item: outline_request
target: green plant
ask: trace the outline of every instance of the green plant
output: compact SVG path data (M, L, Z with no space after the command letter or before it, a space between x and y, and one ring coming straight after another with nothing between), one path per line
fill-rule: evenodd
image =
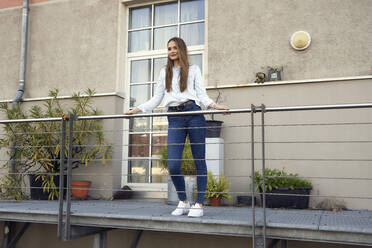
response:
M28 122L26 123L19 123L7 124L3 126L4 134L0 141L0 149L6 149L7 154L11 157L15 158L15 175L7 175L0 184L0 198L12 199L19 199L23 197L21 192L20 186L25 176L29 174L37 174L36 179L42 181L43 192L49 192L49 200L59 196L53 177L59 174L60 167L61 135L61 122ZM99 120L86 120L82 121L75 121L73 137L66 136L65 158L68 154L68 141L72 137L73 149L72 147L73 169L82 165L87 166L89 161L98 159L102 159L102 164L105 165L105 160L111 157L111 147L106 141L103 134L102 122ZM49 95L51 98L44 101L43 107L34 104L29 110L24 111L19 104L14 109L7 103L0 104L0 110L5 113L7 119L17 119L59 117L63 116L66 111L78 116L98 115L99 111L93 107L92 98L95 92L89 89L85 92L86 96L82 96L79 92L73 94L73 105L69 108L63 108L58 99L58 89L50 91ZM10 165L10 161L7 161L1 165L1 168L9 170ZM68 131L68 122L66 129Z
M273 72L278 72L283 71L283 66L281 65L277 65L279 66L267 66L267 68L270 72L271 69Z
M298 174L291 173L287 173L285 170L285 166L283 166L282 169L274 169L266 168L265 171L265 191L270 191L273 189L277 189L282 187L286 187L292 189L300 187L310 187L312 186L311 182L305 179L301 179ZM257 171L255 171L254 176L254 182L256 186L256 190L258 190L262 189L263 185L263 180L261 172Z
M192 154L191 146L188 140L185 144L182 156L181 171L183 175L196 175L196 169ZM164 170L168 170L167 151L167 147L165 147L160 150L161 159L160 162Z
M205 196L206 199L215 197L216 198L226 198L230 200L231 196L228 192L231 185L230 181L221 174L217 179L215 176L213 176L212 172L208 172L208 178Z

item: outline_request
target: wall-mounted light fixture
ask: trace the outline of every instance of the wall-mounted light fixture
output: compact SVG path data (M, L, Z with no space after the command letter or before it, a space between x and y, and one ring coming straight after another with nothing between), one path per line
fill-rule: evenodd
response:
M293 49L298 50L304 50L309 47L309 46L311 42L311 37L309 33L305 31L297 31L291 36L290 43Z

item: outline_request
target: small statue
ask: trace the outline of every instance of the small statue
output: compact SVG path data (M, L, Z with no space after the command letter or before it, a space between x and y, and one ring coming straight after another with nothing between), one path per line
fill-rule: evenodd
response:
M265 73L261 72L257 72L256 74L256 78L255 83L264 83L266 78L266 77Z

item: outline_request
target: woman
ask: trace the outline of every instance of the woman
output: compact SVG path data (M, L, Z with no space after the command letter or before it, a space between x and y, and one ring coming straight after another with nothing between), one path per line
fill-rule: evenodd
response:
M167 142L168 164L169 171L180 201L177 207L171 214L177 216L187 214L191 217L199 217L203 216L203 204L207 181L207 169L205 159L205 149L206 123L203 115L178 116L168 116L168 138ZM228 107L216 104L209 98L203 85L202 75L198 66L194 65L189 65L187 49L185 42L177 36L168 40L168 59L166 67L161 70L153 98L130 111L124 114L135 114L139 112L150 112L160 104L164 97L165 103L165 107L171 112L197 111L201 109L200 105L219 110L228 110ZM182 154L186 137L188 134L190 142L197 173L197 189L198 191L196 203L190 209L190 204L186 198L184 177L182 176L181 167Z

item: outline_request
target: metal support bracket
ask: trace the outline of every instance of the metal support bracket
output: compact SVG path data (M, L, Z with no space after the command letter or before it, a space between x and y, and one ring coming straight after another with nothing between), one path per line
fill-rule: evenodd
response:
M9 243L4 243L4 248L14 248L19 240L25 232L29 226L31 224L27 222L28 223L24 223L22 227L14 236L15 237L11 239ZM13 227L15 226L13 225L12 225Z
M130 247L132 248L136 248L139 242L141 235L142 237L143 230L138 230L134 239Z
M77 226L71 225L70 228L70 236L68 240L71 240L87 236L101 233L105 233L107 231L112 229L107 228L95 227ZM99 247L101 247L100 245Z

